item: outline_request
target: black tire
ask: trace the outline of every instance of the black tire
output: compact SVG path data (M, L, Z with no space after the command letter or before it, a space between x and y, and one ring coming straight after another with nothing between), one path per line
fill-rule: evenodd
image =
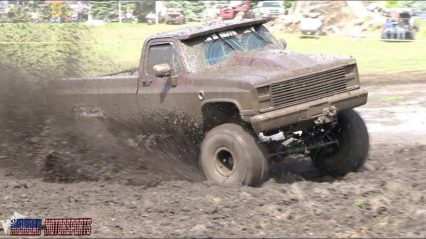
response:
M257 143L255 138L248 132L243 129L240 125L228 123L217 126L209 131L205 137L201 145L200 162L202 168L208 180L220 185L235 185L256 186L260 185L269 178L269 162L261 146Z
M353 110L349 110L338 113L338 125L332 130L339 142L339 146L329 147L320 149L311 153L311 158L315 166L319 169L333 176L343 176L350 172L358 171L364 164L368 156L369 146L369 138L367 129L365 123L357 112Z
M313 33L315 34L312 34L314 38L319 39L320 38L320 34L319 30L317 30Z
M417 31L413 30L410 35L410 40L415 40L416 38L416 32Z

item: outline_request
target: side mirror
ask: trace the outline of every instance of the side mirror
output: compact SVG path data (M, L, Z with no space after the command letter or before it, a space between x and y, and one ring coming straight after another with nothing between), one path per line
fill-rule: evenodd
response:
M287 47L287 41L286 43L285 39L279 39L279 41L283 47L283 49L286 49Z
M155 76L159 77L163 77L170 76L171 74L171 69L169 64L165 63L163 64L158 64L153 66L153 69Z

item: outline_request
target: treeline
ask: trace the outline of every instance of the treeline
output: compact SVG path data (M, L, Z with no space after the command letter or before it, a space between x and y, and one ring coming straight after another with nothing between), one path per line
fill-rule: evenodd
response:
M80 1L84 8L77 13L76 10L69 6L77 3L73 2L58 4L46 3L41 0L34 1L9 1L7 5L1 6L4 2L0 1L0 12L3 12L0 17L0 22L18 22L41 21L47 22L52 20L56 22L73 21L86 21L90 13L94 19L109 21L118 21L119 15L119 5L123 14L130 13L140 22L145 21L145 16L150 12L155 12L155 0L128 0ZM181 8L184 12L188 21L198 21L203 11L218 4L226 4L230 2L226 0L213 1L191 0L186 1L163 1L168 8ZM386 0L386 8L407 7L426 10L426 1L408 1ZM295 0L283 0L285 7L290 8L295 2ZM252 8L260 1L258 0L251 0Z
M141 22L145 21L145 16L149 13L155 11L155 0L126 0L80 1L85 7L80 13L75 13L76 10L71 8L71 4L76 4L76 2L62 3L46 3L40 0L33 1L10 1L3 10L4 14L0 17L0 21L5 22L20 22L39 21L48 22L52 20L56 22L79 21L87 21L89 13L95 19L109 21L118 21L119 15L119 8L121 7L122 14L130 13ZM190 1L164 1L166 8L182 8L188 21L198 21L202 12L206 9L214 6L217 4L227 4L231 1L226 0L218 1L188 0ZM294 0L283 1L287 7L291 6ZM260 1L252 0L250 5L254 6Z

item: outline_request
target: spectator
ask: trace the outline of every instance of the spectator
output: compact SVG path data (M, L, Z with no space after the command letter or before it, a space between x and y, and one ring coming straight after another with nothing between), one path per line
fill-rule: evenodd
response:
M129 10L127 13L126 11L125 18L125 22L132 22L133 20L133 15Z
M16 15L16 6L13 4L8 4L5 9L5 13L6 13L10 21L13 21Z
M39 18L39 14L36 10L31 13L31 18L32 22L36 23L37 21L38 23Z
M405 40L406 31L403 26L403 21L400 21L397 25L396 23L395 29L397 37L397 39L403 40L404 38Z
M395 32L395 21L392 19L387 19L387 20L384 26L384 31L386 38L390 39L394 37L393 36Z

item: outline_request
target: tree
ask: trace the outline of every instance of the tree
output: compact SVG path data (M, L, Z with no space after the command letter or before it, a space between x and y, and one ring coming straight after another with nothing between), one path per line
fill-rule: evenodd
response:
M418 1L414 0L408 1L388 0L387 0L385 6L387 8L395 8L404 7L416 9L421 10L426 10L426 2L424 1Z
M395 0L386 0L385 7L388 8L394 8L402 6L400 5L401 3L399 1Z
M402 3L403 5L403 6L411 8L418 10L426 10L426 2L424 1L406 1Z
M138 21L141 22L145 21L145 16L150 12L155 12L155 1L153 0L146 0L148 1L137 2L135 5L134 12L133 10L133 15L138 18Z
M123 18L125 13L130 12L140 20L138 21L143 21L146 14L146 10L150 11L155 9L155 0L140 1L132 0L125 1L127 0L122 0L118 1L117 0L113 1L91 1L91 13L94 19L100 19L108 21L119 21L119 5L121 5L121 12Z
M118 6L117 1L92 1L91 4L91 13L95 20L96 19L100 19L109 21L115 19L119 20L118 19Z
M188 21L198 21L199 19L198 14L201 14L203 11L210 3L206 1L198 1L194 0L192 1L167 1L166 6L168 8L178 8L182 9Z

